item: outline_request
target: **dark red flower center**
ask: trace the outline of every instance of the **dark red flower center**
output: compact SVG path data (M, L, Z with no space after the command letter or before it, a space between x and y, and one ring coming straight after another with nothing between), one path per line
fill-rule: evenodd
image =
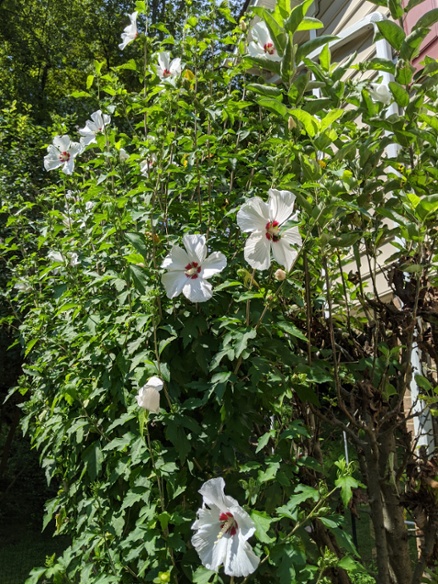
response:
M221 523L221 529L218 538L219 539L226 534L231 534L229 535L234 536L237 532L238 525L232 514L229 512L224 512L220 514L219 519Z
M201 271L201 266L196 262L191 262L185 266L185 276L191 279L197 279L199 274Z
M275 53L275 48L273 44L274 43L269 42L265 44L264 44L263 48L265 52L266 53L270 55L276 54Z
M69 161L70 157L70 153L66 151L62 151L64 152L60 152L59 156L59 160L62 162L66 162Z
M168 69L164 69L163 72L163 77L169 77L171 75L171 71Z
M278 242L281 238L280 234L279 233L280 228L279 227L279 223L276 221L271 221L266 224L266 235L267 239L274 242Z

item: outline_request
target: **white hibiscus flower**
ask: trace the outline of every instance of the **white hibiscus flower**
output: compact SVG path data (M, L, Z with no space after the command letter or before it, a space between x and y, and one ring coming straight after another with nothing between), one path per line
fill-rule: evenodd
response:
M249 45L248 48L249 55L253 57L268 59L274 61L280 61L282 57L279 55L265 22L262 21L255 24L251 29L252 41Z
M124 28L124 32L121 34L122 42L117 46L122 50L130 43L135 40L138 35L137 26L137 22L136 24L138 12L136 11L129 16L130 20L130 24Z
M297 227L285 228L286 222L297 220L297 214L292 215L295 198L294 194L289 191L270 189L268 202L266 204L260 197L254 197L244 204L237 214L237 223L242 231L251 233L245 244L244 257L251 267L258 270L265 270L269 268L271 263L271 251L277 263L285 267L287 271L291 269L298 252L290 246L299 246L303 243Z
M110 116L106 114L102 114L101 110L97 110L91 114L91 120L87 120L85 127L79 130L79 134L81 135L80 142L83 148L84 148L90 144L96 142L96 134L104 132L105 127L109 124L111 120Z
M160 52L158 55L158 62L157 73L161 80L170 81L168 82L174 83L179 75L180 76L182 69L181 60L180 58L176 58L170 61L170 54L167 52Z
M380 102L385 105L388 105L392 99L392 95L387 85L383 83L382 84L378 84L372 83L368 89L371 96L374 101Z
M169 254L164 260L161 267L169 271L162 276L162 282L165 288L168 298L174 298L182 292L185 297L193 302L203 302L209 300L212 296L212 286L207 280L220 272L226 267L227 261L224 255L220 252L214 252L208 258L205 236L197 234L195 235L184 235L183 240L185 250L178 246L174 246Z
M153 375L139 391L136 397L137 402L139 406L156 414L159 410L160 400L160 396L159 392L163 389L163 381L159 378Z
M62 170L65 174L70 175L74 172L74 159L81 150L81 147L79 143L71 141L69 135L64 135L62 136L56 136L53 140L52 144L47 147L48 153L44 158L44 166L47 171L49 171L62 166Z
M198 511L198 518L191 527L196 531L191 541L203 564L207 569L217 571L222 564L226 575L238 577L245 577L254 572L259 565L260 559L256 556L247 540L255 533L255 525L251 518L235 499L224 494L225 481L220 477L206 481L199 491L203 498L203 506Z

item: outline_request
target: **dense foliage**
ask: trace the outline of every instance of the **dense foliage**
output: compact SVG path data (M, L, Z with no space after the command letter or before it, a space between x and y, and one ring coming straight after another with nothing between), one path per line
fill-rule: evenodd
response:
M198 492L205 482L223 476L227 491L249 514L256 530L250 542L261 564L242 581L282 583L374 582L363 566L345 527L344 509L354 506L353 492L367 488L377 551L375 576L379 584L420 584L427 570L436 575L437 459L412 445L403 403L414 377L432 409L436 400L437 193L436 61L430 59L418 74L409 63L438 15L436 10L423 17L409 38L396 23L379 23L380 32L400 56L398 62L375 60L363 68L394 75L382 97L368 81L345 81L349 63L333 64L325 36L295 46L296 33L321 26L306 15L312 1L307 0L292 10L281 0L273 13L259 8L256 13L267 25L269 55L248 57L247 21L237 22L224 2L201 16L188 13L177 31L151 22L148 4L137 0L138 31L119 66L97 59L78 98L98 105L106 116L91 142L75 156L73 173L57 168L28 196L13 197L5 187L1 192L7 237L1 244L12 276L6 294L18 318L26 362L17 390L24 399L24 425L39 453L48 480L60 485L56 497L47 503L46 526L54 517L58 534L71 534L72 544L62 556L35 570L27 583L233 582L236 577L204 568L192 544L193 524L203 499ZM254 269L248 264L247 239L240 216L257 197L267 201L270 188L295 193L299 217L288 217L290 230L298 223L302 239L293 268L273 260L267 270ZM209 256L227 258L212 279L213 298L199 303L169 292L162 280L175 246L183 247L183 236L199 234L206 237ZM142 409L135 397L153 376L164 381L159 412ZM410 561L406 516L421 529L418 562ZM355 450L356 463L348 463L339 454L342 430ZM57 121L56 133L79 142L74 121ZM165 50L182 62L174 75L160 67ZM283 233L273 217L266 225L266 238L275 245ZM411 355L418 344L422 351L423 371L413 369ZM390 1L393 18L403 15L402 2ZM184 266L186 277L197 276L195 264ZM31 127L28 135L39 143L41 130ZM307 58L317 47L322 47L318 60ZM3 119L23 119L5 109ZM233 537L232 527L216 538ZM261 69L273 75L269 84ZM63 161L73 162L63 150Z

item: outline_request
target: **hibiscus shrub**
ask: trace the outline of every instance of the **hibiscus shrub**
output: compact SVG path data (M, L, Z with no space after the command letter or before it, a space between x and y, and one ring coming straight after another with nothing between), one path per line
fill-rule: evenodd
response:
M361 383L364 368L341 364L343 338L335 332L335 319L353 336L368 330L366 318L349 310L349 302L365 303L366 294L343 271L349 251L366 233L368 249L379 249L387 217L371 215L373 188L382 201L386 138L385 105L372 98L366 82L353 86L341 80L348 65L331 65L327 46L318 65L306 58L325 37L294 47L295 32L320 24L305 17L308 1L291 10L281 1L273 14L258 8L262 21L247 40L246 21L236 23L225 3L200 17L188 14L177 37L170 36L164 24L149 30L146 2L138 1L118 47L126 53L126 64L107 72L98 62L79 98L90 101L90 118L75 136L71 127L60 128L43 161L54 182L39 194L38 254L23 258L20 268L21 287L13 292L24 316L21 333L28 362L18 390L26 397L24 427L39 450L48 480L60 485L57 496L47 504L46 525L54 518L57 533L71 535L72 543L62 556L34 570L28 582L132 583L137 582L229 582L238 577L255 582L350 582L348 575L363 572L341 512L360 483L352 476L354 468L333 452L320 450L321 419L355 435L343 388ZM270 84L260 78L261 68L277 77ZM310 68L322 93L316 98ZM400 230L406 220L393 212ZM400 90L391 86L394 99L402 99ZM427 213L410 221L428 222Z

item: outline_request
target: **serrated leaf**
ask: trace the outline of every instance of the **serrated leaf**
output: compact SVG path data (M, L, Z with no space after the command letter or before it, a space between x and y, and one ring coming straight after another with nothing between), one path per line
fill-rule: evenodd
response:
M120 65L115 67L115 69L120 70L131 70L135 71L137 70L137 66L135 60L133 59L131 59L127 61Z
M267 534L270 528L270 524L272 523L273 519L263 512L252 510L250 515L256 527L255 535L258 540L263 543L267 544L271 544L275 539Z
M276 326L285 332L299 339L307 342L308 340L307 338L296 326L289 322L284 321L280 321L276 323Z
M259 438L256 450L255 452L257 453L259 452L268 444L269 440L275 436L275 432L274 430L270 430L270 431L264 434Z
M82 457L86 465L87 471L89 476L92 481L96 480L101 471L102 467L103 460L103 456L100 444L96 442L92 444L83 452Z
M360 487L360 483L350 475L345 475L343 476L339 476L335 481L335 485L341 489L341 498L346 508L352 497L352 489Z
M126 239L131 243L136 250L138 252L144 256L147 256L148 252L148 250L145 243L143 238L140 234L136 233L127 232L125 235Z

